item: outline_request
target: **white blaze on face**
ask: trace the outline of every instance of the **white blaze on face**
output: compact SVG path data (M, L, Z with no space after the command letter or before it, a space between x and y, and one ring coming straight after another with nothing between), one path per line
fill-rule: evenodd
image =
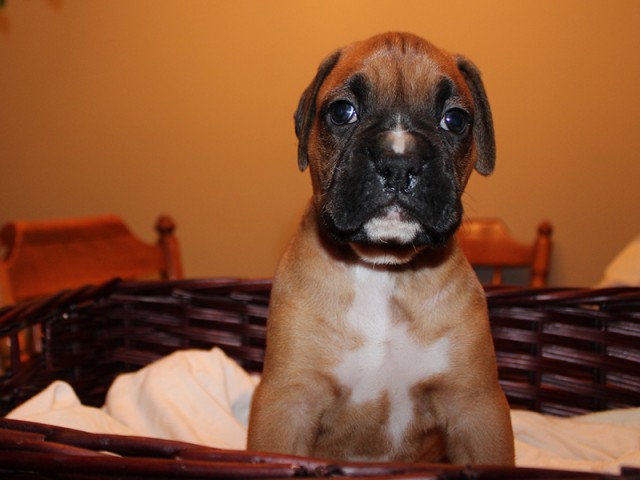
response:
M357 348L345 353L334 372L339 382L351 390L350 401L357 405L381 399L384 394L388 399L390 408L387 430L393 445L398 447L414 415L414 407L410 392L413 386L447 370L449 366L450 340L444 336L428 344L421 343L409 331L407 321L394 322L391 307L391 301L395 285L393 277L387 272L374 270L367 267L356 267L354 278L355 284L355 295L352 303L346 314L346 323L353 333L362 339L362 344Z
M408 133L399 126L398 125L395 129L390 132L391 148L394 153L398 155L404 154L407 146L407 143L410 139Z

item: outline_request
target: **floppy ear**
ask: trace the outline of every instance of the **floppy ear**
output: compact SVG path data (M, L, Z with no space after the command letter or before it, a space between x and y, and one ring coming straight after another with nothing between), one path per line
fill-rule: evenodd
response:
M340 56L340 51L337 51L323 61L319 67L316 75L314 79L304 92L300 100L294 116L295 124L295 132L298 139L298 165L300 170L303 171L308 167L308 143L310 132L316 112L316 100L318 92L324 80L332 70L336 64Z
M473 128L473 134L477 147L478 157L475 167L478 172L483 175L488 175L492 173L494 169L496 158L496 150L495 139L492 116L487 96L481 78L480 73L476 66L470 61L464 57L458 56L456 60L457 65L465 80L474 100L476 114L474 119Z

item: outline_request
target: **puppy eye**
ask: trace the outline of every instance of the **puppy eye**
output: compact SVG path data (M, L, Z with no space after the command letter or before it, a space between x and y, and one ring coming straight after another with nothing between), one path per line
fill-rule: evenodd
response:
M470 122L468 114L464 111L460 109L454 108L445 112L440 122L440 128L458 135L464 133Z
M357 121L358 117L355 107L350 103L346 101L338 101L330 105L329 110L329 114L331 122L336 125L343 125L353 123Z

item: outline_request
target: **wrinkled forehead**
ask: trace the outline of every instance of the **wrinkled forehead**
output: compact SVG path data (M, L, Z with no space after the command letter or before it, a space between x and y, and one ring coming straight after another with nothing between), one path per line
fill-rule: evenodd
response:
M393 97L394 93L401 94L405 100L425 101L425 95L438 90L435 86L449 83L451 91L456 91L461 95L468 94L468 90L452 56L423 39L398 37L381 37L376 39L353 44L342 50L338 62L323 84L319 93L321 98L339 96L342 90L374 90L377 98Z

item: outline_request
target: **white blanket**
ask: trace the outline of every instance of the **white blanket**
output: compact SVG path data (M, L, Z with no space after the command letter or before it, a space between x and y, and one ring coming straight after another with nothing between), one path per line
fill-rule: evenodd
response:
M103 409L82 406L70 385L57 381L9 414L8 418L19 419L68 427L90 432L135 435L183 441L227 449L246 449L246 432L251 397L258 380L247 373L217 348L210 351L179 351L136 372L119 376L110 388ZM617 474L621 465L640 467L640 408L604 412L571 418L558 418L525 411L512 411L512 418L516 442L516 461L518 466L608 472Z
M607 266L603 277L596 287L640 286L640 235L638 235L616 255L612 261Z

